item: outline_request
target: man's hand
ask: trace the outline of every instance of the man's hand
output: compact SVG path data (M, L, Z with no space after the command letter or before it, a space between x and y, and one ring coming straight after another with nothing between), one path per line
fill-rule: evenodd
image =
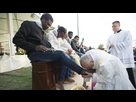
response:
M88 75L84 72L91 73L95 73L96 71L96 69L84 69L83 73L81 74L84 75Z
M87 90L88 86L87 87L86 82L84 82L82 86Z
M42 45L38 45L37 47L36 45L36 51L42 51L43 52L48 51L48 48Z
M89 78L93 76L93 74L91 73L86 72L84 73L88 75L82 75L83 78Z
M72 49L68 49L68 52L71 53L72 53L73 50Z
M70 55L70 53L66 52L65 52L69 57Z
M110 44L110 47L114 47L114 45L112 44Z
M79 45L79 47L80 49L82 45Z
M84 46L84 49L88 49L88 47Z

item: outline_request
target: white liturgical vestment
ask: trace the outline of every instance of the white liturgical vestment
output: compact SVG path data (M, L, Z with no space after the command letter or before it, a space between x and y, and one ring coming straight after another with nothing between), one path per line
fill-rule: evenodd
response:
M135 67L134 62L133 50L132 43L132 37L130 31L126 30L122 30L118 33L112 34L109 38L106 45L107 47L107 52L111 52L109 53L117 57L118 57L125 66L127 68L133 68ZM115 46L110 48L111 47L109 47L111 43L112 44Z
M128 74L124 65L120 60L120 59L112 55L100 50L91 50L85 53L91 55L92 59L93 59L94 63L93 69L96 69L96 71L97 72L93 73L92 81L97 84L95 86L93 89L96 90L135 90L135 89L130 81L128 77Z

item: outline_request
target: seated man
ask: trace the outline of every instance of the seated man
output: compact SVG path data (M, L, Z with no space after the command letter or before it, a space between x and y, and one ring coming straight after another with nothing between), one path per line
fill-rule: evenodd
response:
M51 44L54 49L54 50L58 50L63 51L67 54L69 54L63 50L60 45L59 42L58 37L64 36L65 33L66 35L66 31L64 27L60 27L59 29L58 27L58 30L55 29L51 31L48 33L47 32L46 39L47 41L51 43ZM63 81L65 78L65 81L72 82L74 82L74 80L70 78L72 74L72 70L68 68L62 64L61 64L59 72L58 80L61 81ZM58 87L58 84L55 85ZM72 57L70 56L70 58L74 58Z
M95 87L92 89L97 90L135 90L134 86L132 84L129 79L127 71L124 65L120 60L120 59L115 56L109 54L101 50L90 50L92 51L88 51L85 55L82 56L80 60L81 64L84 68L91 69L96 69L96 73L88 73L86 72L87 75L82 75L83 78L88 78L93 77L92 80L92 81L96 83ZM86 89L87 87L85 82L90 80L86 80L83 85Z
M65 39L66 34L62 36L61 36L58 38L59 44L61 48L61 50L62 48L64 52L68 54L68 55L73 57L74 61L80 66L81 66L80 63L80 58L72 48L71 46Z
M73 36L73 32L71 31L69 31L68 34L69 35L65 38L70 45L71 45L71 41Z
M73 40L72 38L71 44L71 48L72 46L73 50L75 50L77 54L81 57L81 56L84 54L80 53L79 48L81 48L81 45L79 46L78 47L77 43L79 40L79 36L75 36Z
M47 13L46 14L44 13L39 21L40 22L28 21L24 21L21 25L21 26L15 35L13 39L13 43L17 45L16 46L23 48L25 51L26 49L26 53L31 61L39 61L43 62L47 60L51 60L58 61L61 63L62 63L69 68L73 70L79 74L85 74L85 71L90 72L93 70L88 70L84 69L79 66L72 60L62 51L58 51L58 50L53 52L47 48L51 48L52 46L49 42L45 40L45 35L44 30L48 29L52 24L53 23L53 19L51 15ZM58 81L58 86L59 84L60 88L64 90L63 83L63 81Z

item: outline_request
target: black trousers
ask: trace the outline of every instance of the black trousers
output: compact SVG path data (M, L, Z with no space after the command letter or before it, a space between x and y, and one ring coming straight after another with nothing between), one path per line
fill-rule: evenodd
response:
M134 87L136 88L135 83L134 76L132 68L126 68L128 73L129 78Z

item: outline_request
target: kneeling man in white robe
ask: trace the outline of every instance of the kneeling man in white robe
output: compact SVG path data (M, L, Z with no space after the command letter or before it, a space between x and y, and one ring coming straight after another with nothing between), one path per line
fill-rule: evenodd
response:
M96 72L94 73L88 73L86 72L87 75L82 75L83 78L91 78L92 76L92 81L97 84L95 86L93 89L96 90L135 90L135 89L131 83L128 77L128 72L127 74L126 68L122 62L121 63L120 59L103 51L99 50L91 50L87 52L86 53L86 54L81 57L80 60L81 66L87 69L96 69ZM85 80L88 81L90 80Z

